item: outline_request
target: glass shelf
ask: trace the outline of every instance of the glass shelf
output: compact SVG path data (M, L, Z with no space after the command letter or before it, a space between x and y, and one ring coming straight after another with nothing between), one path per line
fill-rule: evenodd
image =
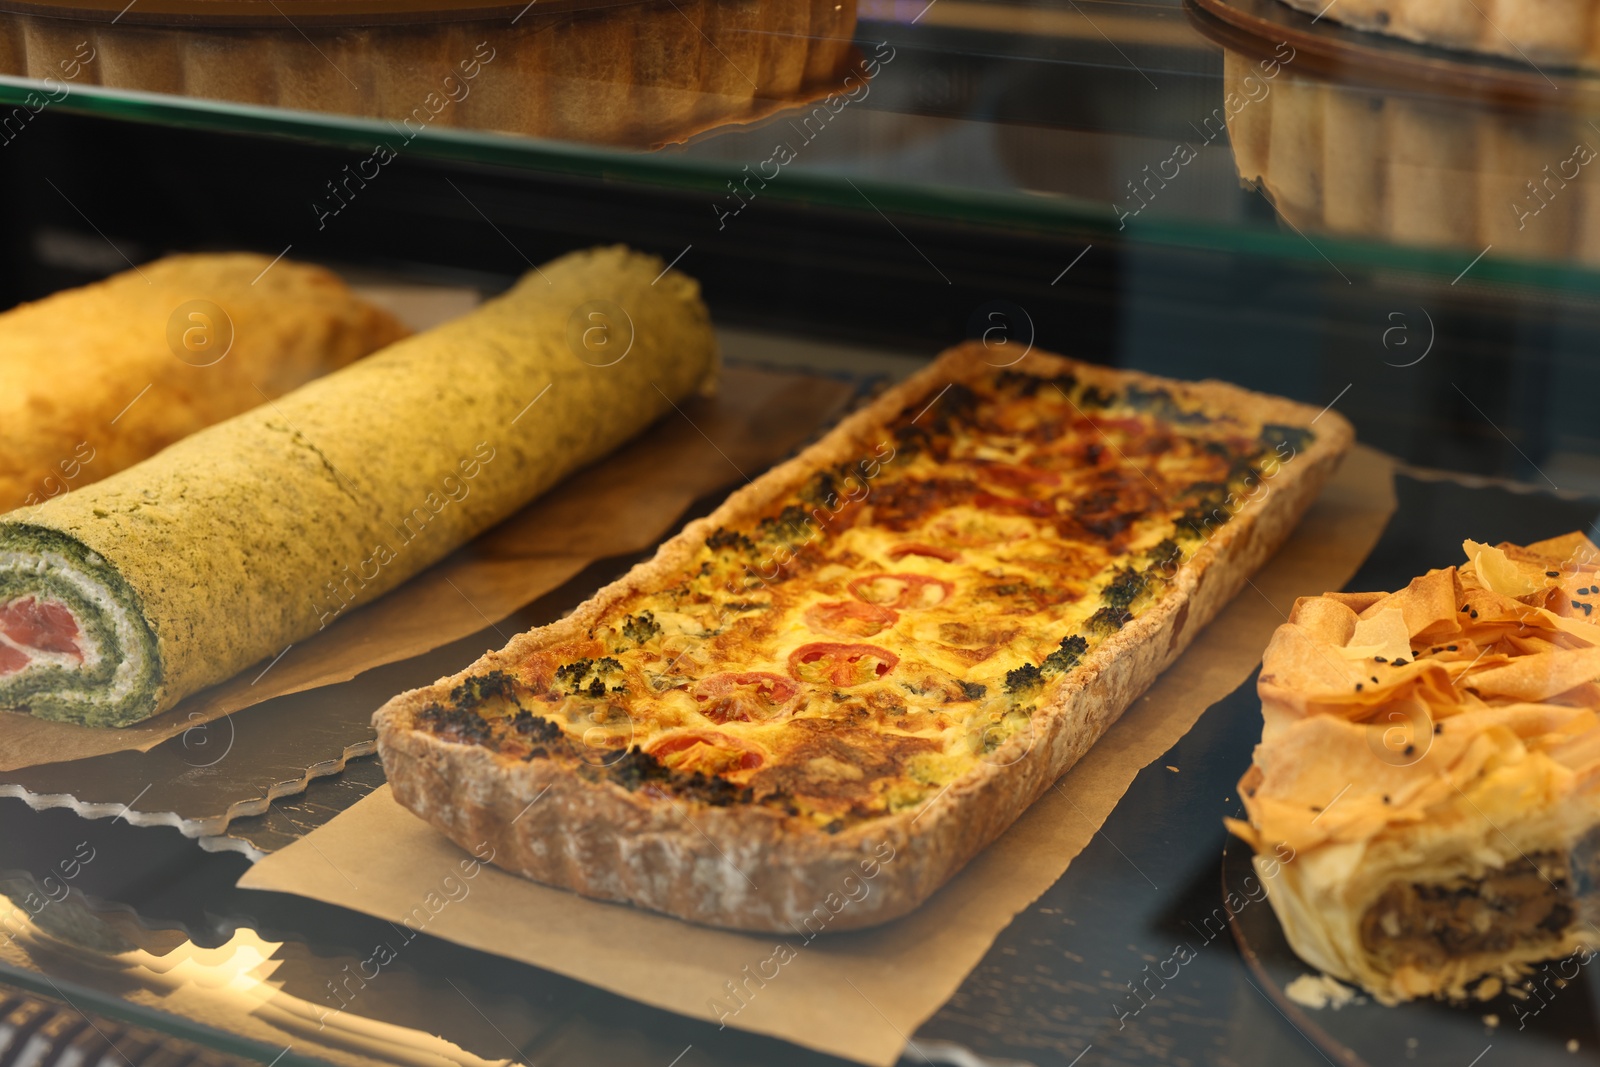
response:
M1189 3L1058 0L1029 4L942 0L868 0L815 14L810 28L783 25L775 5L711 0L678 11L655 0L576 17L548 15L549 33L500 21L340 28L284 22L262 28L176 28L0 15L0 71L34 76L0 78L0 141L25 137L34 111L56 108L143 122L310 140L351 150L352 162L310 201L312 212L333 214L398 154L537 171L704 196L708 242L739 225L743 208L766 198L861 213L925 217L1042 235L1227 252L1324 266L1334 283L1362 271L1399 270L1443 281L1494 282L1576 292L1593 291L1600 239L1581 180L1543 211L1528 182L1572 156L1572 141L1594 135L1577 112L1538 102L1510 108L1437 87L1379 84L1360 68L1310 62L1293 45L1245 38ZM541 42L558 34L611 51L572 61ZM675 51L645 47L643 36L672 31ZM751 63L768 90L739 85Z

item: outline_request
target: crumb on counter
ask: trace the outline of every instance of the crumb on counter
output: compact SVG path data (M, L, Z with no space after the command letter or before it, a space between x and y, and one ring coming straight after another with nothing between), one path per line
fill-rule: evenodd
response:
M1315 1010L1331 1007L1337 1010L1354 1000L1355 990L1326 975L1311 975L1307 974L1297 978L1286 987L1286 995L1297 1004Z

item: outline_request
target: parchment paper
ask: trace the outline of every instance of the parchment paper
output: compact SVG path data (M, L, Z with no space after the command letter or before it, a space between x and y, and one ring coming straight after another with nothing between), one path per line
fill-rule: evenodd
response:
M1284 547L1158 681L1045 797L916 913L873 930L821 936L748 935L702 927L624 906L592 901L484 866L466 883L458 865L468 855L394 802L386 786L302 840L256 864L240 881L240 887L289 892L399 922L422 906L447 874L470 887L467 896L442 908L423 927L428 934L551 970L667 1010L716 1022L713 997L730 1006L724 983L776 972L725 1023L860 1062L885 1067L897 1060L910 1034L950 996L1008 922L1053 883L1097 831L1139 771L1171 747L1209 706L1235 689L1255 667L1273 630L1283 622L1296 597L1340 589L1370 552L1395 508L1391 460L1359 445ZM775 966L783 944L793 957Z
M690 400L612 457L574 475L506 521L393 592L289 649L277 661L260 663L230 681L197 694L163 714L126 728L100 728L45 721L20 712L0 712L0 772L128 750L146 751L168 738L266 699L348 679L373 667L423 653L488 627L558 586L595 560L645 549L656 543L688 505L706 493L759 473L803 442L850 396L851 386L829 378L725 366L717 397Z

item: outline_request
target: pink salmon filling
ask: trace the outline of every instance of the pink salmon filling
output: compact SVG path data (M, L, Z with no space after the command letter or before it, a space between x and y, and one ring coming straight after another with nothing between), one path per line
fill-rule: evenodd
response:
M78 642L80 628L69 607L57 601L42 601L29 596L0 606L0 631L14 643L28 649L73 655L81 662L83 657ZM31 660L25 651L6 644L0 644L0 675L13 673L25 667Z

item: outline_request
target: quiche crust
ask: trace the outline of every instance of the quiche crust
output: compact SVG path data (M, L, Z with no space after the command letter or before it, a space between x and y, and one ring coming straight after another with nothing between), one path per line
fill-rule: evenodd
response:
M1155 603L1094 646L1077 665L1046 680L1028 724L922 804L825 829L769 805L706 802L690 793L628 784L593 771L569 746L544 758L522 758L441 735L424 724L427 716L455 693L592 631L621 605L682 575L714 532L760 515L831 465L850 462L900 413L933 404L953 384L976 382L993 369L984 345L969 343L955 348L848 419L800 454L737 491L718 509L663 544L657 553L558 622L521 634L456 675L391 699L374 717L380 753L396 800L467 848L490 842L498 863L529 878L600 899L622 901L710 925L757 931L796 931L818 914L831 915L830 931L871 926L906 914L937 890L1073 765L1278 547L1320 490L1354 438L1348 423L1336 414L1218 382L1180 383L1134 372L1117 371L1035 351L1016 366L1030 375L1068 375L1101 388L1165 389L1203 408L1263 423L1316 424L1315 439L1276 472L1270 494L1216 529L1179 568ZM848 895L849 908L828 907Z

